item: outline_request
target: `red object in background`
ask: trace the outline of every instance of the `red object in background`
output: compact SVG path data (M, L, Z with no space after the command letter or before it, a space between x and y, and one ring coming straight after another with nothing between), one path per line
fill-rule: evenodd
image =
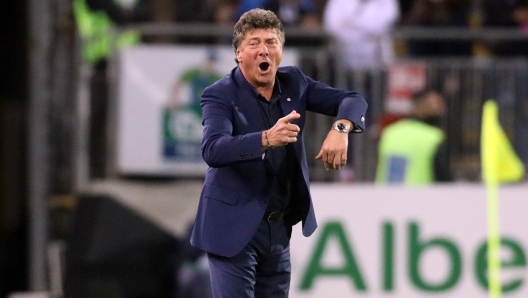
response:
M410 100L412 94L417 91L423 89L426 85L426 74L425 65L419 61L412 62L399 62L391 65L388 72L388 81L387 100L385 105L385 109L387 113L398 115L399 114L403 115L409 112L411 107Z
M402 114L398 114L386 113L381 116L379 126L380 131L381 131L387 126L397 121L406 117L406 115Z

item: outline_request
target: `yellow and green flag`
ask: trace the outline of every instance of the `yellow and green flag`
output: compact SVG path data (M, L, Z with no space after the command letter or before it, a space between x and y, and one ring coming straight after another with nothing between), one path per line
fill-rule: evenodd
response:
M488 192L488 258L489 292L491 298L496 298L501 297L500 266L501 266L500 253L499 205L498 198L498 187L500 183L506 183L515 182L521 180L524 174L524 168L521 161L513 149L506 135L502 129L499 122L497 104L492 100L487 100L483 107L481 137L481 153L482 177L487 186Z

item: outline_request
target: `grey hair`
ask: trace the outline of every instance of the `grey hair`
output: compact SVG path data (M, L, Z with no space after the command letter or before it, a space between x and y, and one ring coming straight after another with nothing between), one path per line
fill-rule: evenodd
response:
M249 32L251 32L257 29L273 29L275 30L282 45L284 45L285 41L285 37L284 28L282 23L278 17L271 11L257 8L248 11L243 14L235 25L233 35L232 45L235 51L236 52L245 36ZM238 61L235 57L235 60L238 65Z

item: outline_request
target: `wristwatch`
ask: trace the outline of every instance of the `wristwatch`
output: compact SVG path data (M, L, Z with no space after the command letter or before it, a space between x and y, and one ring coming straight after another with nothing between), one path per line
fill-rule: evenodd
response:
M337 130L338 132L347 133L347 135L350 131L350 127L349 129L345 124L340 122L336 122L332 127L332 129Z

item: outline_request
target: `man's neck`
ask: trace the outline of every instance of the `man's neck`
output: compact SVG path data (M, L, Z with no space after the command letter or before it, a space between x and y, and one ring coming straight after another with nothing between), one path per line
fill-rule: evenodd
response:
M271 97L273 93L273 84L272 86L258 87L256 88L257 92L258 92L268 101L270 101Z

